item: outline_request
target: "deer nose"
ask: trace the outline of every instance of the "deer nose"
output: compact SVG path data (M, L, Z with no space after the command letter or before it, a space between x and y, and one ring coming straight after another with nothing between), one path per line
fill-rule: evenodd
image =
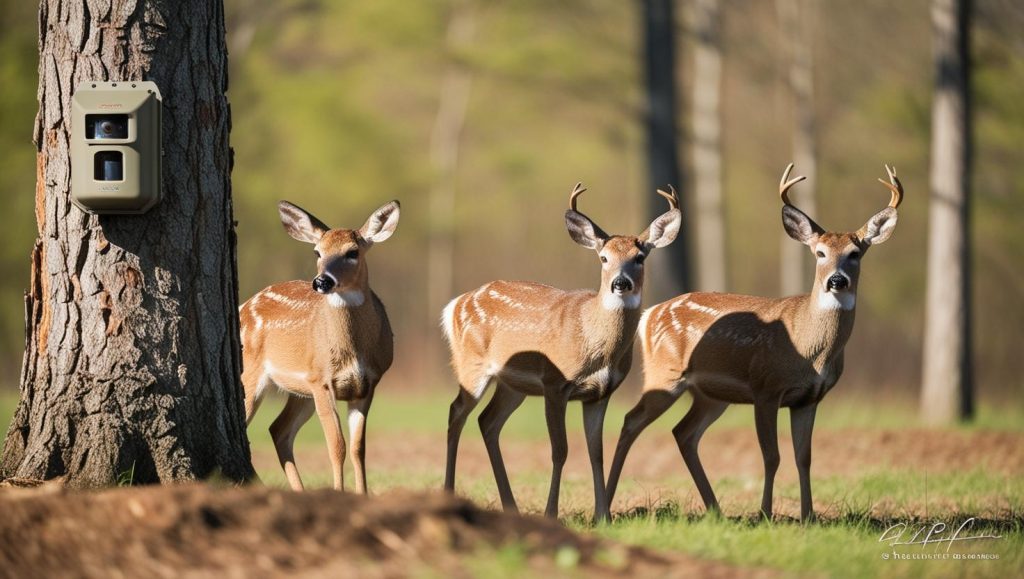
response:
M612 291L622 293L632 291L633 287L633 283L625 276L617 276L612 282L611 287Z
M849 287L849 280L843 275L839 273L835 273L827 279L827 288L829 291L836 290L842 290Z
M324 275L319 275L313 279L312 284L314 291L323 294L327 293L336 285L334 280L330 276Z

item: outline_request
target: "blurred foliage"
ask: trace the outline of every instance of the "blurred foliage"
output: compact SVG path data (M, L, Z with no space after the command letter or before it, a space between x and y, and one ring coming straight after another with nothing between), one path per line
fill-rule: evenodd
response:
M404 203L399 234L372 251L371 282L388 307L398 339L397 362L384 387L420 386L448 380L447 375L425 375L424 370L444 368L421 345L441 340L435 320L443 304L426 301L427 200L435 181L428 151L444 70L456 63L474 74L456 178L455 287L459 293L494 278L531 279L565 287L593 287L598 278L597 258L569 241L562 219L570 187L580 179L591 188L581 207L608 231L633 234L643 230L644 182L639 4L605 0L564 2L456 0L333 2L325 0L227 0L235 167L233 176L242 300L269 283L312 276L314 262L311 249L285 236L277 220L275 201L286 197L334 226L358 227L374 208L395 197ZM928 189L929 111L932 79L929 11L926 0L845 2L820 0L813 37L820 154L818 220L825 227L852 231L884 205L888 193L874 179L884 175L883 163L895 164L908 191L897 234L866 259L858 324L847 352L846 389L914 390L919 379ZM1008 0L978 0L973 43L976 146L973 203L977 364L980 396L1024 394L1019 344L1024 340L1024 234L1016 222L1024 215L1024 41L1024 10ZM777 292L779 212L775 183L788 160L792 113L785 95L781 36L772 2L724 0L724 160L733 290L774 296ZM0 186L12 218L0 232L0 362L6 383L15 383L22 344L22 301L33 234L34 150L31 143L37 57L33 5L9 2L0 18ZM477 33L468 47L453 54L445 48L445 30L453 9L466 2L474 5ZM690 83L689 40L679 17L680 83ZM686 108L679 137L687 155Z

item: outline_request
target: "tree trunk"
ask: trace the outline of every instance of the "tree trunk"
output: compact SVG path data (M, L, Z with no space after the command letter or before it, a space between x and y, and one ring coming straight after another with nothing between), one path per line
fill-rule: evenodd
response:
M676 139L675 24L673 13L673 0L644 0L644 57L647 98L646 127L649 184L646 193L649 219L655 218L668 210L664 200L654 190L672 185L683 192ZM656 303L687 291L692 287L688 238L691 234L689 226L685 225L676 241L664 249L654 253L649 261L646 297L648 303ZM684 222L691 222L688 211L683 208Z
M807 177L806 181L793 189L790 194L793 203L808 215L817 218L815 188L817 184L817 176L814 103L813 94L813 51L810 31L814 30L814 0L776 0L777 13L789 67L788 88L793 109L794 125L792 136L793 161L796 173ZM785 296L801 294L808 292L813 278L813 263L808 257L806 248L781 232L780 283L781 294Z
M430 231L428 255L427 291L429 324L431 338L435 337L437 321L444 305L453 298L454 252L454 216L456 200L456 178L462 133L473 79L471 70L460 59L459 53L472 41L476 26L476 7L469 1L463 1L453 7L447 26L445 47L449 60L441 82L438 107L430 138L430 159L434 174L434 184L429 196L429 213ZM440 376L448 354L435 338L424 342L431 345L427 362L432 366L427 376Z
M21 399L4 444L0 476L39 479L64 477L71 486L99 486L119 482L150 483L201 479L216 473L236 481L253 476L244 419L237 312L237 279L230 181L229 113L223 5L217 0L148 1L104 3L45 0L40 5L39 113L36 122L37 168L36 213L39 236L31 255L31 282L26 297L26 347L21 378ZM69 115L73 88L82 80L155 80L163 95L163 201L144 216L96 216L83 213L70 202Z
M968 190L970 181L971 137L969 89L970 69L969 46L970 0L933 0L931 9L934 39L934 61L936 82L932 111L931 187L929 226L929 245L921 412L925 421L932 424L950 423L958 416L965 421L973 415L971 348L969 216Z
M727 290L727 244L725 232L725 209L722 189L720 88L722 80L721 17L719 0L697 0L693 6L691 25L695 40L693 97L692 110L694 191L696 215L692 221L696 229L697 290L723 292Z

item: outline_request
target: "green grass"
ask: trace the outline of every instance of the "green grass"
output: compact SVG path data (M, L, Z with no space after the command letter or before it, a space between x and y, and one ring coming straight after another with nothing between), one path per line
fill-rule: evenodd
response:
M892 553L911 554L945 552L945 546L889 546L878 539L893 520L876 520L852 510L837 519L806 526L792 521L768 523L749 518L697 517L670 505L651 512L642 512L617 519L613 524L600 526L591 530L604 537L661 550L680 551L702 557L724 561L743 567L768 567L796 574L823 574L833 577L962 577L1009 577L1017 575L1024 564L1024 534L1020 521L1011 526L1004 525L995 532L1003 538L967 542L953 546L949 553L990 553L1000 556L996 561L960 560L894 560ZM582 530L589 528L577 520L570 524ZM966 518L945 519L947 523L959 523Z
M1024 566L1024 478L1003 474L980 463L973 470L930 473L894 467L846 476L818 476L814 478L815 504L822 521L806 526L785 518L768 524L755 518L761 481L759 476L719 478L713 482L727 516L706 517L686 470L659 480L656 488L639 488L636 481L623 479L620 493L647 497L646 506L618 516L612 524L591 526L592 491L588 473L567 473L563 481L563 514L569 527L617 541L723 561L745 568L771 568L793 575L922 577L1005 577L1017 575ZM955 526L975 515L1002 538L957 543L949 553L996 554L998 560L883 560L884 555L944 553L945 546L891 546L878 541L890 524L943 522ZM375 434L431 435L443 439L450 393L404 394L380 392L370 414L371 441ZM919 427L912 403L896 401L881 403L838 397L823 404L817 421L820 429L895 429ZM441 486L441 468L425 472L410 468L374 469L371 461L368 482L375 493L398 488L435 489ZM514 544L466 561L477 575L512 576L528 569L525 552ZM548 486L548 471L510 469L511 481L523 511L537 513L542 507ZM546 440L541 400L530 399L509 421L503 440ZM1014 405L982 406L975 424L953 428L964 430L1021 430L1024 426L1020 409ZM254 452L274 452L267 431L281 401L268 399L249 429ZM459 476L459 493L487 507L498 508L493 478ZM323 452L323 437L315 419L298 434L298 450ZM714 428L753 428L751 407L733 407ZM605 437L615 437L632 396L623 395L609 408ZM799 500L798 484L780 482L776 487L776 505L797 505ZM309 487L330 485L329 471L303 468L303 477ZM685 400L669 411L653 428L668 429L687 411ZM17 401L13 395L0 395L0 426L6 426ZM260 473L267 485L285 486L283 474L276 468ZM579 409L570 407L568 428L577 435L583 431ZM785 411L780 418L780 431L788 428ZM479 435L467 428L467 439ZM443 458L443 448L436 449L439 461ZM571 568L569 553L563 563Z

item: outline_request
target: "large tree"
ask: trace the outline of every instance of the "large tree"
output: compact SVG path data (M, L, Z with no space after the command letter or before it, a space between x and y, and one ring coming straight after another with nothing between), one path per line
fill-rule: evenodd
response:
M971 353L969 195L971 150L969 41L971 0L932 0L932 14L935 85L932 107L929 238L925 331L921 408L923 417L929 423L938 424L951 422L957 417L968 420L973 413Z
M253 476L244 420L237 310L237 282L230 177L232 161L223 6L220 0L145 0L114 2L43 0L39 15L39 112L35 122L37 157L36 216L39 235L31 254L31 282L25 299L26 345L21 378L21 400L3 446L0 476L39 479L62 477L72 486L106 485L126 476L136 483L196 480L218 473L237 481ZM142 216L97 216L84 213L70 202L69 115L73 90L83 80L154 80L163 94L163 202Z

